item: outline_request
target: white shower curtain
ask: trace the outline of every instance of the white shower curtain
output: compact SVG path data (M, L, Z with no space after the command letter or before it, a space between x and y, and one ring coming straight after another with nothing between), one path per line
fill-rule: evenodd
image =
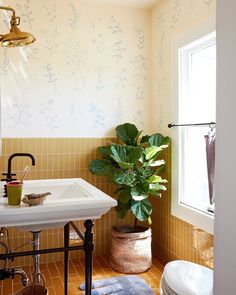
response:
M211 134L210 133L207 135L205 135L206 149L207 166L208 176L209 194L209 196L210 204L214 204L215 192L215 184L214 186L215 173L215 133Z

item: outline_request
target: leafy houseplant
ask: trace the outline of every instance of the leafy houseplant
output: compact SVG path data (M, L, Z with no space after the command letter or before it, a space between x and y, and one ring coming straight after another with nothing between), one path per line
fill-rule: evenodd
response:
M141 137L142 130L140 132L134 124L126 123L116 127L116 132L117 138L121 140L124 144L112 143L108 146L102 146L97 149L102 156L102 159L92 160L90 164L90 170L94 175L106 176L108 180L116 184L117 188L116 192L118 195L118 205L116 208L117 214L122 219L130 209L135 218L135 230L137 227L137 220L142 222L147 220L150 225L151 223L152 206L148 199L149 194L157 197L161 197L161 191L166 190L165 183L168 181L159 175L165 162L159 159L160 153L170 144L170 137L165 137L159 133L148 135Z

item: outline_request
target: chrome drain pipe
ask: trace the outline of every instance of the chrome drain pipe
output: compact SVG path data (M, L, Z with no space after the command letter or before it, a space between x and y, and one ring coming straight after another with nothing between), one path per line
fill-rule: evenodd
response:
M30 284L30 280L28 278L27 274L22 269L16 268L8 268L8 258L6 258L5 261L5 265L3 269L1 269L1 277L2 279L6 278L10 278L10 277L14 278L15 275L20 275L21 277L21 281L24 287ZM8 231L6 228L2 227L0 231L0 236L3 237L5 232L7 233L8 245L4 242L2 241L0 241L0 246L2 246L5 250L5 254L6 254L10 253L9 244L9 240Z
M21 269L19 269L15 268L14 270L13 268L13 276L18 275L22 276L21 277L21 281L23 286L26 286L30 284L30 280L28 278L27 274Z
M41 283L40 282L40 276L37 274L40 274L40 255L38 254L34 255L33 256L33 274L32 272L33 277L33 281L37 284ZM39 232L31 232L33 236L32 244L33 246L33 250L40 250L40 235L41 231L37 231Z

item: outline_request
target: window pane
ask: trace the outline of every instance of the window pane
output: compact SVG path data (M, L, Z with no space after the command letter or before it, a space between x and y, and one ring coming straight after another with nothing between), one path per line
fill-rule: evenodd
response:
M179 117L180 122L201 123L215 121L216 113L216 47L215 40L213 43L212 38L208 41L203 41L195 42L191 47L191 44L181 49L181 77ZM210 204L209 199L205 141L204 136L210 131L209 127L204 127L185 127L180 129L180 171L179 175L180 187L180 202L199 210L206 212Z
M184 145L185 143L184 152L183 171L182 180L183 178L182 184L184 189L181 195L182 195L181 202L192 207L205 211L209 204L208 182L207 175L206 157L204 135L208 132L207 128L201 127L193 127L185 129L184 134Z
M216 105L215 101L216 99L216 45L214 44L191 54L191 62L190 66L191 70L190 75L190 96L191 101L190 118L197 122L206 122L215 121Z

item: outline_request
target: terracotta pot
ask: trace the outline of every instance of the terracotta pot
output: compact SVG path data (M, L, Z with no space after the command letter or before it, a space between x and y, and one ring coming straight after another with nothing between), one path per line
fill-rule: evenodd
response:
M110 264L113 269L119 272L124 273L140 273L144 272L150 268L152 263L151 240L151 229L147 227L139 226L137 227L137 231L134 232L134 227L126 225L116 226L112 227L111 244L111 251Z

